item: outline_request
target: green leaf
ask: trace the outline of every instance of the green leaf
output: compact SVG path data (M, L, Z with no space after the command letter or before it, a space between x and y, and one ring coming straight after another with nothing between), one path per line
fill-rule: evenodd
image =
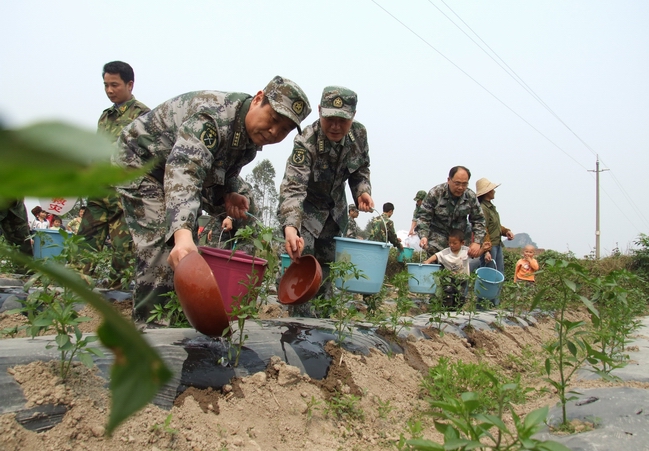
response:
M79 353L77 356L80 361L88 368L92 368L94 364L94 362L91 355L87 353Z
M126 170L110 163L110 158L116 149L106 138L90 131L59 122L44 122L15 130L0 129L0 181L0 197L21 198L26 196L41 197L59 196L66 197L100 195L106 192L107 187L129 180L147 172L148 168L136 171Z
M112 392L111 407L107 429L108 435L123 421L148 403L162 386L171 378L171 372L160 357L147 343L132 323L124 318L100 295L90 290L86 284L78 275L58 264L47 259L43 262L34 260L16 251L0 249L0 255L5 255L20 264L24 265L37 272L41 272L74 292L84 301L88 303L103 316L103 322L97 331L101 342L114 353L115 359L111 369L110 387Z
M467 448L467 445L471 444L473 442L470 440L460 438L456 438L454 439L445 440L443 449L448 450L466 449L470 449L472 448Z
M89 347L85 347L84 350L95 355L96 356L101 358L105 357L105 353L99 348ZM97 337L93 337L91 338L95 338Z
M577 355L577 349L575 345L572 341L567 341L566 344L569 351L572 355L576 357Z
M540 425L544 422L547 417L549 410L547 406L543 407L535 410L529 413L525 418L523 422L524 428L528 430L532 430Z
M546 374L549 376L551 373L551 363L549 358L546 358L545 362L545 366Z
M577 288L576 284L572 281L568 279L563 279L564 284L568 287L571 291L576 292Z
M508 430L505 424L500 417L494 415L488 414L483 414L475 416L478 421L485 421L492 425L496 427L503 432L507 432Z
M62 334L60 334L55 337L55 341L60 349L64 347L70 343L70 339L68 335Z

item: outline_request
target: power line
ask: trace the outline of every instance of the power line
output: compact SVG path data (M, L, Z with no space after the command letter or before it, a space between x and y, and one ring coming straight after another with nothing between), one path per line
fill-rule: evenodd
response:
M442 2L500 61L499 62L435 4L428 0L429 3L433 6L461 31L529 94L540 104L583 144L593 155L597 156L597 153L564 121L543 100L476 32L443 0ZM589 170L579 162L562 148L506 104L499 98L436 48L425 39L388 11L374 0L371 1L380 8L410 32L445 59L509 110L563 153L584 169ZM648 222L640 210L614 175L613 171L609 169L614 181L623 195L644 223L649 226ZM629 222L632 226L639 230L631 220L626 216L608 193L606 193L623 215Z
M599 159L598 155L592 147L587 143L557 114L552 109L498 54L494 49L490 47L470 25L465 22L444 0L440 0L471 33L483 44L494 56L489 53L479 44L442 10L430 0L427 1L435 8L464 34L514 80L525 90L554 117L584 145L589 151ZM613 179L619 189L636 213L643 221L645 225L649 227L649 223L642 213L638 206L636 205L612 172ZM605 163L602 158L600 162ZM612 171L610 168L606 170Z
M374 0L371 0L372 2L405 28L436 52L443 58L466 76L516 116L568 157L585 170L589 170L586 167L569 154L562 148L513 109L468 73L417 33Z

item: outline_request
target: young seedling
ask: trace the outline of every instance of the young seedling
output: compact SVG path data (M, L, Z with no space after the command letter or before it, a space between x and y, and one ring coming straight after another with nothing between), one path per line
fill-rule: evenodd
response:
M595 365L596 371L607 378L613 369L625 366L629 356L624 353L630 335L639 327L640 321L636 318L642 314L646 302L644 296L635 290L629 288L638 282L638 277L625 270L615 270L604 276L594 278L590 283L593 293L592 299L598 310L600 315L591 315L593 329L594 347L608 357L608 361L602 361L599 366Z
M383 328L394 335L398 335L401 330L412 325L412 321L404 318L409 315L411 310L415 305L409 295L408 281L413 276L406 271L398 272L391 280L391 283L395 288L397 296L395 300L396 304L395 308L390 313L388 317L379 322L379 327Z
M39 280L43 285L43 289L29 294L21 310L27 315L29 322L27 328L28 333L33 337L41 334L48 330L53 329L56 333L53 344L48 344L47 348L56 347L60 354L60 377L65 380L72 365L72 360L76 357L86 366L91 368L94 364L92 355L103 357L104 353L98 348L88 346L99 339L95 336L84 337L79 328L80 324L91 320L91 318L79 316L74 307L80 300L68 289L64 287L62 291L56 290L51 285L52 281L42 273L36 273L26 285L26 290Z
M266 226L255 217L256 229L249 225L239 229L231 241L236 242L251 242L254 248L254 257L263 259L267 261L263 279L260 280L260 265L253 260L251 271L248 275L248 279L240 282L245 288L244 293L232 302L230 316L236 319L236 329L231 325L223 331L223 336L228 344L228 361L233 361L232 350L234 350L234 367L238 366L241 353L248 336L245 332L245 324L247 320L255 320L259 318L259 309L267 300L271 285L275 283L275 274L279 269L280 261L277 255L276 247L283 240L274 236L272 228Z
M178 328L191 327L183 311L180 302L176 293L174 291L163 295L169 299L165 304L157 304L155 305L151 315L147 320L147 322L152 322L167 323L172 328Z
M336 394L327 401L324 411L327 416L333 416L338 419L355 420L363 421L365 417L365 413L359 405L360 397L350 394Z
M349 326L353 320L357 318L358 313L354 304L352 295L347 289L347 282L353 278L357 280L361 278L367 278L362 270L358 269L351 261L338 261L330 263L330 270L329 279L333 282L339 279L341 280L341 285L340 290L328 299L322 297L316 300L314 304L318 310L330 312L330 316L335 322L334 326L336 338L336 344L340 346L349 334Z
M589 341L588 331L584 321L570 321L564 316L570 302L580 301L586 306L593 316L598 318L599 314L590 300L578 294L579 285L587 279L588 274L582 266L575 262L551 259L546 262L546 271L559 281L558 288L560 295L556 304L558 309L556 313L555 324L556 339L546 344L544 348L548 355L545 361L546 380L557 390L562 410L562 427L566 427L568 423L566 408L567 402L576 398L576 393L568 390L570 380L576 371L586 362L592 365L609 361L608 357L603 353L594 349ZM558 376L553 377L552 373L555 368L558 372Z
M484 371L484 377L492 382L494 389L494 401L496 405L495 413L483 413L479 395L473 392L466 392L457 397L445 396L443 400L432 401L431 406L435 409L431 414L435 419L435 428L445 437L442 444L419 438L415 438L406 442L410 450L442 451L447 450L518 450L541 451L570 451L558 442L537 440L532 437L543 428L548 412L548 406L531 412L522 420L513 409L511 392L519 392L520 389L516 383L501 383L496 375L488 371ZM515 431L510 430L503 420L504 411L509 411L514 423Z

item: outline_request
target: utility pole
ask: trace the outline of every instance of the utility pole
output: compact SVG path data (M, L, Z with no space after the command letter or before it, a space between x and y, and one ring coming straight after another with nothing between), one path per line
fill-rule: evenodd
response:
M596 253L595 258L598 259L600 258L600 211L599 204L600 206L599 197L599 173L601 172L608 171L608 169L599 170L599 158L597 154L596 164L596 168L594 171L590 170L588 172L596 172Z

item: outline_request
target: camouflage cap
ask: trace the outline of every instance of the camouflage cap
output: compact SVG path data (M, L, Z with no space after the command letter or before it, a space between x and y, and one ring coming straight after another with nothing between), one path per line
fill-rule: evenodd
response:
M352 120L356 111L357 99L357 94L353 91L344 87L338 86L329 86L324 88L320 104L320 114L324 117L339 117Z
M264 89L264 93L268 99L271 106L276 112L291 119L297 126L298 132L301 133L300 123L310 114L311 108L307 97L303 90L294 82L280 76L275 76Z
M350 205L349 203L348 210L351 211L358 211L358 210L357 206L353 203L351 203Z
M418 200L422 200L426 197L427 193L427 192L423 190L419 190L416 195L414 199L412 199L416 201Z

